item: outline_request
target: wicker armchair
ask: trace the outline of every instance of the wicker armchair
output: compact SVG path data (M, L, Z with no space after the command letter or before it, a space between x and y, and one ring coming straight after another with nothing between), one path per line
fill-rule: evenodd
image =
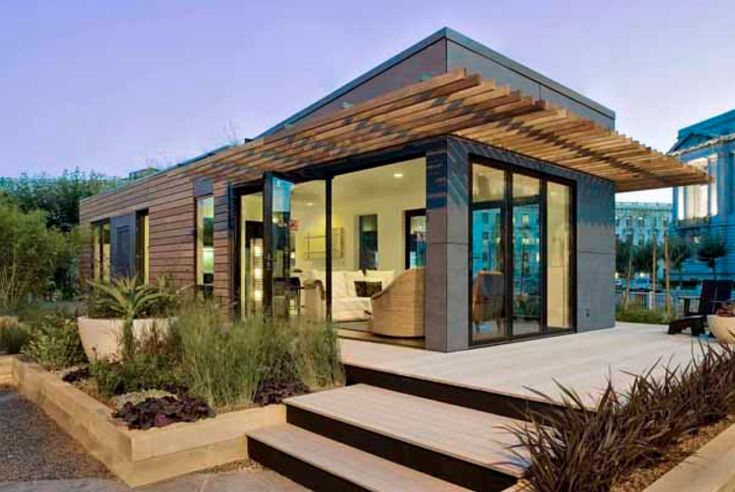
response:
M425 273L424 268L416 268L402 272L382 291L371 298L372 310L371 331L378 335L397 337L424 337L424 313Z

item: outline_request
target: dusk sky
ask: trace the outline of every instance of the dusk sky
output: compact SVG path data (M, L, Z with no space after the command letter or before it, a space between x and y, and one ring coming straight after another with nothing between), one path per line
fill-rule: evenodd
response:
M23 172L56 174L73 167L120 176L149 165L166 166L222 145L233 136L250 138L445 25L450 27L616 110L618 130L660 150L669 150L679 128L735 108L735 12L732 1L681 1L601 2L589 0L554 2L533 1L375 0L364 2L275 1L258 3L242 1L175 2L163 1L0 1L0 175L16 176ZM636 193L618 198L671 201L670 191Z

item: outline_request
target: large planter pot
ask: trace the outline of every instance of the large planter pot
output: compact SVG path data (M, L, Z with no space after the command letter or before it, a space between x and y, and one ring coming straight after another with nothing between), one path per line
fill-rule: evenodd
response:
M712 334L714 334L718 341L725 343L735 343L735 317L726 317L714 315L709 315L707 318L709 328Z
M84 350L89 360L103 359L114 360L120 357L124 320L120 319L96 319L85 317L78 317L78 323L79 333ZM158 319L137 319L133 321L133 335L136 340L141 340L155 328L160 333L167 333L173 318L162 318Z

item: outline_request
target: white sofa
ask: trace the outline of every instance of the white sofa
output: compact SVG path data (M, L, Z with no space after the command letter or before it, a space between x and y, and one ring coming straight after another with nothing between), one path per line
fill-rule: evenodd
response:
M337 322L356 321L362 321L370 319L371 307L371 299L367 297L358 297L354 281L362 280L373 281L381 281L383 290L391 283L395 275L395 271L374 271L370 270L364 273L360 270L352 271L332 271L332 320ZM309 280L314 286L315 291L312 299L306 299L307 314L310 318L319 319L323 318L321 306L316 306L315 303L323 303L324 293L326 286L326 273L322 270L311 270ZM320 314L309 313L310 310Z

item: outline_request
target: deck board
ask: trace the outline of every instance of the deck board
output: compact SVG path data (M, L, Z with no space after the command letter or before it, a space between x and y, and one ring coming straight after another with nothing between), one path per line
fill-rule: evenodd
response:
M663 363L686 364L697 356L699 340L686 335L667 335L665 326L619 323L615 328L447 353L432 352L424 350L349 340L341 340L342 358L345 364L474 389L529 398L536 398L530 388L540 391L555 399L560 399L561 394L556 382L575 389L590 407L596 403L609 377L617 389L625 391L633 378L629 373L642 373L659 363L657 373L663 371Z
M438 492L462 491L468 490L373 455L288 424L277 426L259 429L249 432L249 436L314 466L359 485L369 490L384 491L396 490Z
M509 452L509 448L518 442L506 428L524 424L514 419L361 384L343 388L295 397L287 400L287 404L430 450L484 467L494 469L511 476L520 477L527 463L519 459Z

